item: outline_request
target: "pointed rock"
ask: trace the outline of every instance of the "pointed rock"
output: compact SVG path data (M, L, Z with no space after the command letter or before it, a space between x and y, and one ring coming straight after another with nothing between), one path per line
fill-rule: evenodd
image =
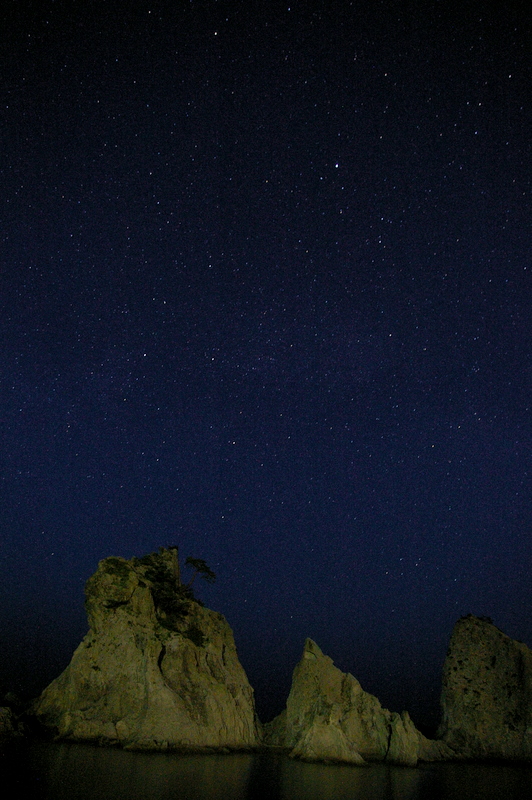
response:
M394 714L383 708L377 698L364 691L353 675L342 673L328 656L324 655L316 643L307 638L301 659L294 671L291 689L284 712L264 727L266 743L291 749L291 756L316 760L342 760L357 764L367 760L387 760L393 763L415 765L421 753L439 758L436 749L432 752L423 742L429 742L417 730L407 714Z

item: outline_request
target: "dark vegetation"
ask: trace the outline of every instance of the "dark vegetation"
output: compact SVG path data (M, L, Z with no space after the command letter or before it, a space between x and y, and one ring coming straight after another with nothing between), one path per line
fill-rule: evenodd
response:
M193 584L198 575L211 584L216 578L215 574L202 559L187 558L185 564L193 569L191 577L186 584L182 582L177 546L173 546L166 548L160 548L159 552L152 553L139 558L135 558L134 562L144 568L145 577L149 583L158 619L161 625L172 631L180 631L198 646L204 645L204 636L198 627L192 626L183 632L183 622L188 613L191 603L204 604L194 595Z

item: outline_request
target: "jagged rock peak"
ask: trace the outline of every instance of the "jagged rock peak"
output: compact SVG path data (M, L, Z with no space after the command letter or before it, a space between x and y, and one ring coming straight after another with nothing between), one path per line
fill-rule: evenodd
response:
M232 631L223 616L202 606L180 581L176 547L138 559L108 558L100 562L95 573L86 583L86 605L90 630L75 652L70 664L62 674L46 688L34 706L33 713L61 738L117 744L133 749L253 748L261 742L261 727L255 712L253 692L238 658Z
M464 758L496 758L532 761L532 652L524 643L513 640L497 628L490 619L471 615L459 619L453 629L443 670L441 703L442 707L442 721L437 735Z
M338 761L357 763L374 760L386 760L392 763L415 765L419 759L438 760L447 757L450 752L446 746L426 739L416 728L406 712L399 715L383 708L377 698L364 691L357 680L350 674L342 673L312 639L306 639L301 659L294 671L291 689L284 712L264 727L266 744L288 748L291 756L309 760Z

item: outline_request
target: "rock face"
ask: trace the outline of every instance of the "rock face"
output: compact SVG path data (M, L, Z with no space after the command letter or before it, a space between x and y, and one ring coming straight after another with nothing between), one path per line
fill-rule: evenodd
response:
M164 550L141 559L108 558L100 562L97 571L86 583L86 605L90 628L65 671L46 688L34 706L33 713L61 738L118 744L131 749L212 748L248 749L257 746L261 739L260 723L255 713L253 692L238 658L231 629L223 616L203 607L184 592L176 590L171 551Z
M459 620L454 627L444 665L441 702L443 714L438 736L464 758L492 758L532 760L532 652L527 646L508 637L488 620L470 615Z
M285 710L265 727L265 742L270 745L288 748L291 756L307 760L344 761L354 763L377 760L414 766L418 760L439 760L450 756L451 752L443 743L429 741L416 729L407 712L401 714L393 713L383 708L377 698L365 692L353 675L342 673L311 639L307 639L301 660L294 670L292 685Z
M10 741L23 735L18 726L14 715L11 709L7 707L0 707L0 744Z

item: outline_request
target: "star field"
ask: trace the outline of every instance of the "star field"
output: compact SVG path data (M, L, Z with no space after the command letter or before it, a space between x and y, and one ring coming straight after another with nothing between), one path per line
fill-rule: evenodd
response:
M52 2L38 6L10 2L3 12L2 78L0 393L2 445L0 452L0 683L22 693L36 693L64 667L86 629L82 586L102 557L140 555L176 541L183 555L204 558L219 578L198 592L205 603L228 616L264 722L281 708L307 635L392 710L407 708L421 725L436 722L440 672L452 624L463 613L487 615L508 634L532 645L530 616L532 385L530 170L530 18L517 1L495 10L488 3L309 2Z

